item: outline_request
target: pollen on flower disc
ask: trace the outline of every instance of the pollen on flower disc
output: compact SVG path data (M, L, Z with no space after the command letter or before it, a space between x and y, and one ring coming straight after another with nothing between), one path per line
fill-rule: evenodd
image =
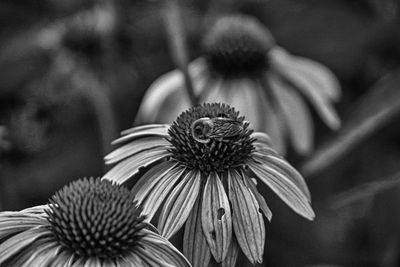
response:
M253 130L249 129L249 124L244 121L244 117L239 116L239 113L229 106L224 104L212 103L214 104L204 104L196 106L182 113L171 126L169 130L170 140L172 147L173 158L190 168L206 172L216 171L217 172L222 172L229 168L234 168L242 165L250 156L254 148L252 144L255 141L250 136ZM241 125L240 129L235 136L224 136L224 132L221 133L221 137L215 138L211 138L209 143L203 143L196 141L192 134L191 125L200 118L209 118L210 120L221 119L228 119L233 121L237 124Z
M212 69L221 75L228 76L246 75L251 74L256 74L264 70L268 66L267 54L270 49L275 45L275 41L267 28L254 18L242 15L233 15L219 18L205 37L203 46L208 61Z
M145 227L144 217L140 215L141 209L137 207L133 194L127 189L121 186L115 185L108 181L103 181L91 178L76 181L58 191L50 200L50 208L47 212L52 232L59 243L67 249L78 256L85 257L113 258L122 256L137 245L142 235L139 231Z

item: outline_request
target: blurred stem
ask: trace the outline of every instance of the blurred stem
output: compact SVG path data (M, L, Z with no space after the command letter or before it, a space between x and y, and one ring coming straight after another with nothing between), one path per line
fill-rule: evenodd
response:
M89 85L83 87L79 85L81 95L83 95L93 109L97 122L99 130L102 147L102 154L104 155L111 151L111 144L112 140L116 138L117 134L117 127L116 127L112 105L107 94L107 88L104 88L95 78L90 75L85 75L88 77L84 77L83 84L87 83Z
M316 151L311 158L306 161L301 168L302 174L308 178L315 177L334 164L352 150L368 138L388 124L400 115L400 92L397 87L400 83L400 71L395 71L383 77L371 90L369 94L361 100L352 117L349 118L340 133Z
M185 86L187 93L192 105L194 106L198 104L198 100L195 94L192 80L189 73L188 68L188 53L186 43L186 38L185 33L183 28L183 24L181 15L181 11L178 0L165 0L164 18L168 41L171 55L176 66L178 66L184 77Z

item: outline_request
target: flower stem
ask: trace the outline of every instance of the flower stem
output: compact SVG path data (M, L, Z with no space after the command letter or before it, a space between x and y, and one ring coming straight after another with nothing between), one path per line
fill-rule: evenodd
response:
M168 41L171 54L174 62L178 67L184 76L184 80L185 86L187 93L192 105L194 106L198 104L198 100L194 91L193 83L188 70L188 54L185 40L186 38L184 30L182 26L182 21L181 12L178 0L165 0L164 18Z

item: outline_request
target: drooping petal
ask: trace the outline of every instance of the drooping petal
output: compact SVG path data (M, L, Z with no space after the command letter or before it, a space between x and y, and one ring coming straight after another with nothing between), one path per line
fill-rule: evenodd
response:
M142 237L141 242L145 248L151 250L154 255L159 257L167 262L173 266L181 267L190 266L189 261L166 239L154 233L149 230L143 229L145 235Z
M2 264L10 258L14 256L28 246L32 244L37 240L41 238L47 237L52 234L46 226L40 226L25 231L18 234L8 239L1 244L0 245L0 265Z
M298 69L289 68L287 62L283 62L288 58L282 57L276 57L272 56L273 60L272 68L276 73L281 78L291 86L297 89L305 95L314 106L316 110L319 114L323 120L330 128L334 129L338 129L340 126L340 120L335 110L330 102L331 101L321 89L309 79L308 75L304 73L300 73ZM274 53L270 54L274 56Z
M217 262L222 262L226 257L230 244L232 236L232 223L231 212L228 198L226 194L221 180L215 172L211 172L207 180L203 196L202 209L202 225L204 236L205 236L211 252Z
M75 256L74 255L74 254L68 251L64 250L65 251L60 252L54 260L52 264L51 263L51 267L59 267L57 266L64 267L71 267L74 261Z
M123 136L117 139L112 142L113 145L118 144L129 141L133 141L140 138L152 136L157 137L163 138L168 137L168 130L170 126L169 124L148 124L150 125L145 125L131 128L126 130L121 133L122 135Z
M142 213L147 215L145 220L150 221L157 211L159 207L184 172L185 168L180 167L178 168L174 168L169 171L150 188L145 188L144 192L149 194L139 194L142 201L138 203L143 205L143 211ZM138 196L135 197L139 200ZM146 198L143 200L144 196Z
M165 122L170 123L183 111L190 107L191 103L184 88L184 78L182 74L178 69L165 74L160 77L150 86L142 100L141 106L139 108L135 122L136 124L143 123ZM191 62L188 67L189 73L193 81L197 81L203 75L206 70L206 66L203 58L199 58ZM200 88L194 82L193 86L196 94L198 94Z
M228 253L225 259L222 263L222 267L232 267L236 265L236 262L239 251L239 247L235 238L232 238L231 244L229 248Z
M180 229L187 219L191 211L199 193L201 178L200 172L189 171L182 180L174 189L166 201L160 216L158 226L160 230L162 236L168 239L176 233Z
M36 245L35 244L35 248L31 250L33 252L29 258L29 259L25 260L24 264L18 265L22 267L39 266L49 266L51 262L55 261L54 260L57 256L62 248L61 245L52 239L50 239L45 242L43 242L40 246Z
M201 212L202 196L203 195L199 194L187 221L185 227L183 245L183 253L192 264L193 267L207 267L211 258L211 253L204 235L201 223Z
M319 88L319 92L334 101L340 100L341 94L341 90L339 82L335 75L325 66L317 62L303 57L291 55L286 51L283 48L277 47L272 50L270 55L277 61L284 66L289 69L293 69L294 72L301 73L305 74L311 82L315 84L315 86Z
M121 184L127 180L134 175L138 173L140 168L148 166L158 161L171 156L171 153L164 148L160 147L152 149L148 151L144 151L136 154L121 162L115 166L108 172L104 175L102 179L107 179L116 183Z
M105 164L112 164L135 154L156 148L167 147L171 145L167 140L157 137L151 136L153 137L146 137L129 142L131 143L126 144L115 150L109 154L105 158Z
M272 172L279 176L283 176L290 180L290 181L296 185L307 198L308 201L311 201L311 196L308 188L302 175L285 160L281 157L274 155L262 153L264 151L256 152L252 154L254 159L262 164L266 167Z
M4 237L13 235L20 232L43 225L47 225L47 220L35 214L26 213L22 212L0 212L0 239L4 238Z
M243 252L253 265L257 263L261 263L263 259L263 255L265 239L265 227L262 215L259 211L259 206L257 201L250 189L246 187L240 175L236 170L228 171L229 198L232 204L233 227L237 241Z
M272 172L270 169L266 168L266 164L259 163L255 161L249 161L248 166L251 170L259 179L273 190L285 203L297 213L301 215L310 220L314 219L315 215L313 210L306 195L286 176L282 175L278 175L277 172Z
M241 174L244 180L246 186L249 188L256 199L259 205L261 210L266 218L270 221L271 221L272 217L272 213L267 204L264 198L258 191L255 184L254 183L251 178L250 178L245 174L242 172Z
M136 254L132 252L130 252L123 258L128 265L129 266L141 266L145 267L150 266L145 262Z
M268 77L271 87L279 107L283 114L287 124L289 132L289 136L296 151L302 154L309 154L313 147L313 138L314 128L310 113L304 101L300 96L298 92L294 90L289 90L275 75L271 74Z
M261 129L255 129L260 131L265 132L270 136L273 146L279 153L284 154L286 153L286 146L287 128L284 122L283 115L278 108L276 104L270 96L271 92L270 84L266 77L263 77L263 79L259 81L260 90L258 97L263 104L263 110L262 114L263 122Z

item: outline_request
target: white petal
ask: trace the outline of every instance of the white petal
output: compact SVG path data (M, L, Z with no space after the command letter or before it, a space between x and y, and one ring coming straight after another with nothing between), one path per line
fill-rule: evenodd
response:
M222 267L234 267L236 264L237 257L239 252L239 247L235 239L233 237L231 243L231 244L227 255L225 259L222 263Z
M257 201L250 189L246 187L240 175L237 171L233 170L228 172L229 198L232 204L232 217L233 227L237 241L243 252L253 265L257 263L261 263L263 259L264 246L265 240L265 227L262 215L259 211L259 206Z
M159 207L181 176L185 170L185 168L175 168L170 171L164 176L160 179L158 179L158 182L149 190L147 195L144 201L139 203L143 205L143 214L147 215L146 220L149 222L157 211Z
M340 120L334 108L330 102L330 100L320 89L320 88L310 81L308 77L304 73L300 73L296 70L289 68L281 62L282 58L280 57L276 57L273 62L272 66L278 76L285 80L289 84L287 85L297 89L303 93L309 100L312 103L324 122L332 129L338 129L340 126Z
M339 100L341 96L341 88L338 80L334 74L325 66L320 63L303 57L291 55L285 50L279 47L277 47L272 50L270 54L274 59L284 66L289 69L293 69L294 72L303 73L315 86L319 88L320 92L332 100L335 101Z
M211 172L207 180L204 191L202 206L202 225L204 236L205 236L211 252L217 262L222 262L226 257L230 244L232 236L232 223L231 212L228 198L223 187L221 180L215 172Z
M159 148L154 148L150 151L145 151L138 153L123 161L119 163L103 176L102 179L107 179L116 183L121 184L133 176L138 173L140 168L146 167L158 161L169 157L172 154L164 148L157 147Z
M0 244L0 265L23 250L23 249L32 244L37 240L44 237L48 236L52 234L46 226L42 226L33 228L20 233L8 239Z
M56 258L62 248L60 244L53 240L50 240L38 246L35 245L35 249L31 249L34 251L28 260L26 260L24 264L19 266L22 266L20 267L41 266L49 266L52 261Z
M178 185L173 190L168 198L165 203L159 219L158 228L160 229L161 235L168 239L173 235L180 229L187 219L191 211L199 193L201 178L200 172L189 171Z
M311 207L309 201L307 197L288 177L281 175L277 175L277 173L272 171L264 164L259 163L255 162L249 162L248 165L249 167L259 179L273 190L285 203L297 213L301 215L310 220L313 220L315 216L314 212Z
M256 185L246 174L243 173L241 174L244 180L246 186L249 188L256 199L259 205L261 210L266 218L270 221L271 221L272 217L272 213L267 204L264 198L258 191Z
M280 176L284 176L289 179L301 190L303 194L307 197L308 201L311 201L311 196L308 188L302 175L284 159L275 155L268 154L262 153L264 152L258 153L257 151L253 154L253 158L257 161L266 166L268 166L269 170L276 174Z
M289 136L296 151L301 154L309 154L313 147L313 137L314 129L311 115L304 101L300 96L299 93L294 90L290 90L274 75L269 75L268 77L270 85L278 104L278 106L281 110L288 127L289 132Z
M161 138L166 138L169 136L168 133L170 126L169 124L151 124L149 125L134 127L126 130L121 133L123 136L116 140L112 142L113 145L118 144L129 141L131 141L145 137L153 136L157 136Z
M106 164L112 164L133 155L137 153L145 151L153 148L168 147L171 145L168 141L159 137L153 137L146 137L136 140L130 142L126 144L115 150L106 156L105 159Z
M185 227L183 245L183 253L192 264L193 267L205 267L209 266L209 262L211 258L211 253L204 235L201 223L201 210L202 196L203 195L199 194L187 221Z

